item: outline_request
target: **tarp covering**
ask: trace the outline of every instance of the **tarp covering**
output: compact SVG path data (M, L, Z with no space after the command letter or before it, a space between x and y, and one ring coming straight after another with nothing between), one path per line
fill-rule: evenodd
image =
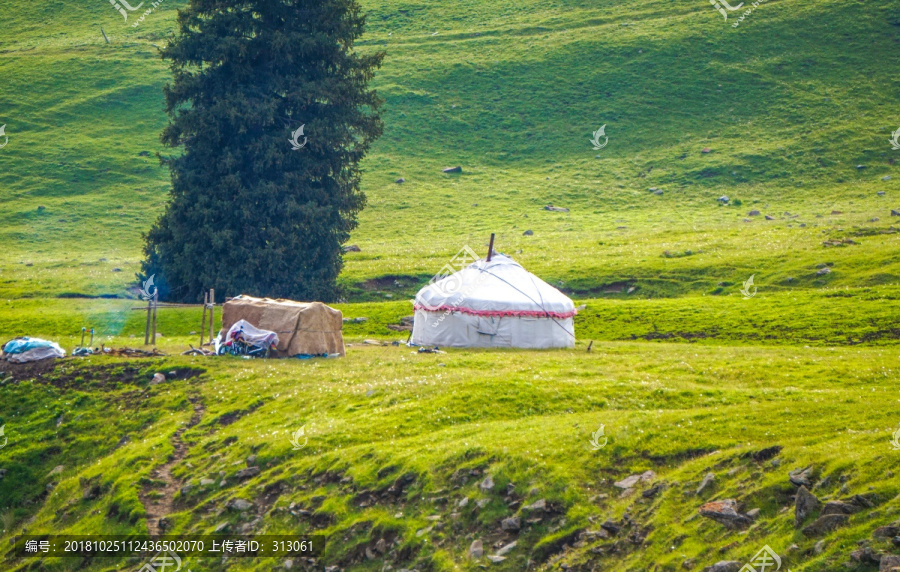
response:
M57 343L37 338L24 337L14 339L8 342L3 348L3 357L9 361L15 363L23 363L50 358L61 358L66 356L66 353Z
M555 288L530 273L509 257L495 253L490 262L479 260L454 273L426 286L419 291L414 302L415 314L412 342L420 345L458 347L572 348L575 342L573 318L576 313L573 301Z
M223 310L223 330L228 331L238 320L245 320L256 327L276 333L278 337L277 349L280 355L292 356L300 354L322 355L339 353L342 357L345 353L342 332L342 312L319 302L304 303L290 300L261 298L242 295L225 302Z

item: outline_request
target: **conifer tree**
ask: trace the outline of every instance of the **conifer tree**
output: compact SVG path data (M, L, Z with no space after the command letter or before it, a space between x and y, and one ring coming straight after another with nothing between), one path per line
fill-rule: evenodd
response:
M174 79L163 88L170 122L160 137L164 144L181 152L165 160L171 172L172 188L166 210L145 236L142 279L154 274L162 299L197 302L205 288L216 287L217 297L242 293L307 300L333 300L337 295L336 280L342 266L341 249L366 202L360 186L360 161L384 127L379 115L381 100L368 85L385 54L358 54L352 47L363 32L365 19L356 0L193 0L178 13L178 33L161 53L170 63Z

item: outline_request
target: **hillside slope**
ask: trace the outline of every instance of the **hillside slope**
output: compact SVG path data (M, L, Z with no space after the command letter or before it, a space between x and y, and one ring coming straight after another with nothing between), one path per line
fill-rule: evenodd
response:
M900 21L890 4L864 5L833 0L764 2L735 29L708 4L689 0L614 3L610 1L521 2L472 0L452 3L369 2L369 31L358 48L387 50L386 64L374 83L385 98L386 134L365 164L364 188L370 200L353 240L363 251L348 254L344 282L349 286L387 274L426 279L465 243L482 252L489 232L498 232L498 245L541 275L585 291L620 279L649 280L667 273L682 285L652 293L674 296L755 275L758 286L776 286L823 261L823 239L847 239L864 230L867 239L826 254L841 269L826 283L844 286L897 284L896 235L884 235L897 200L895 157L888 140L900 121L897 109ZM154 156L163 124L161 88L168 74L155 49L172 31L176 2L162 4L135 28L106 3L72 5L11 0L3 4L7 31L0 40L0 68L6 81L0 103L10 143L0 151L0 239L17 247L1 264L3 296L120 293L132 282L139 258L140 235L164 207L168 175ZM609 145L596 152L588 139L604 124ZM442 175L442 166L463 165L462 175ZM548 203L572 209L568 214L541 210ZM754 208L776 220L746 216ZM717 197L730 196L731 206L718 206Z

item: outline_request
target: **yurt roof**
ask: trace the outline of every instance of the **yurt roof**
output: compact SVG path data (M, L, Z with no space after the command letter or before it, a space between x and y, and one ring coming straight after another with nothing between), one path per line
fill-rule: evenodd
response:
M511 258L500 254L494 254L490 261L481 259L458 271L425 286L418 293L415 300L415 308L430 311L451 311L488 316L521 316L567 318L575 314L574 303L566 295L529 272Z

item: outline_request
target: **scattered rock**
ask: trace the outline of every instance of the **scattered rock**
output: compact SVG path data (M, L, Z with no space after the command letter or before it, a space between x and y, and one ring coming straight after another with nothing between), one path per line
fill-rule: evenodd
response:
M531 236L534 234L532 230L527 230L523 232L523 236Z
M897 536L900 532L900 527L893 525L883 526L876 529L873 533L873 537L878 538L889 538Z
M641 474L632 475L620 481L614 483L614 486L623 489L628 489L633 487L640 482L648 482L657 476L651 469Z
M260 472L260 468L255 466L251 467L248 467L240 470L235 473L235 477L239 479L246 479L258 475Z
M659 494L665 487L663 483L657 483L650 488L642 492L642 498L652 498Z
M621 529L617 524L610 520L608 520L600 525L601 528L613 536L617 535Z
M748 216L760 216L761 214L762 213L758 210L754 209L755 210L751 210L748 214Z
M664 191L658 189L653 192L654 195L660 196L664 194Z
M538 511L544 511L546 508L546 503L545 499L539 499L533 503L522 507L523 511L531 512Z
M361 252L360 246L356 245L348 245L350 246L343 247L342 250L344 252Z
M859 165L858 165L855 167L859 170L866 168L866 166L861 164Z
M745 528L752 523L752 519L736 510L737 502L731 498L726 500L709 502L699 508L699 513L703 516L711 519L728 528L737 529Z
M893 572L896 568L900 567L900 556L894 555L882 555L880 561L879 572Z
M706 154L710 153L712 151L711 148L707 147L706 147L701 150L701 153Z
M493 555L489 555L487 558L493 563L498 563L503 562L506 558L502 556Z
M801 485L797 492L795 503L795 528L799 528L807 517L820 508L822 504L806 487Z
M769 215L765 215L764 217L766 221L767 220L771 221L776 220L775 218Z
M283 565L284 569L289 570L293 568L294 561L290 559L284 561Z
M747 511L746 515L752 519L757 520L760 514L761 510L759 508L755 508L748 511Z
M697 489L695 494L699 495L703 492L709 487L714 484L715 480L715 476L713 473L709 473L705 475Z
M470 559L478 559L482 558L484 553L483 548L483 544L481 540L477 539L472 542L468 551L468 555Z
M238 498L233 499L229 500L225 507L229 509L243 512L253 507L253 503L244 499Z
M453 167L448 167L443 169L444 174L445 173L461 173L462 171L462 167L460 166L457 166Z
M830 532L846 524L849 518L847 515L837 514L823 515L802 530L803 534L809 537L821 536Z
M121 272L122 270L122 269L118 267L114 267L113 269L112 267L112 272Z
M885 176L880 180L885 181L889 181L891 180L891 176L887 175L889 176Z
M502 520L501 525L501 529L505 531L516 532L520 530L521 526L521 522L519 517L512 516Z
M405 179L403 178L398 178L395 182L395 183L400 184L405 183Z
M227 522L223 522L221 523L215 527L214 531L215 533L219 533L225 531L230 525L231 524Z
M830 501L826 503L822 511L821 515L838 514L854 514L860 511L863 507L853 503L850 503L838 500L839 501Z
M203 478L200 481L200 485L203 486L209 486L215 484L215 479Z
M824 552L825 548L825 541L823 540L819 540L815 545L813 550L814 554L818 555Z
M463 497L457 504L458 508L463 508L468 505L469 501L469 497Z
M770 459L775 457L782 450L781 446L776 445L776 446L769 447L756 452L752 454L752 459L757 462L763 462Z
M162 383L166 381L166 378L164 374L158 372L153 375L150 384L154 385Z
M718 202L724 203L728 203L730 200L728 196L724 195L717 199Z
M479 488L484 491L489 491L493 489L495 485L492 478L489 474L479 485Z
M900 211L893 209L891 211L891 216L900 216Z
M852 551L850 555L851 560L857 562L865 564L878 564L880 561L880 555L876 554L871 547L865 547L860 549Z
M559 207L554 206L551 204L547 204L544 208L544 210L550 211L561 212L570 212L569 208Z
M831 273L831 268L827 267L817 270L816 274L819 275L825 275Z
M812 470L812 466L809 466L803 469L796 469L789 473L789 479L792 484L797 487L804 486L809 487L811 484ZM828 268L826 266L822 268Z
M47 477L49 477L62 473L64 469L64 465L58 465L53 468L47 475Z
M507 554L517 546L517 540L512 542L505 545L496 552L496 556L504 556Z

